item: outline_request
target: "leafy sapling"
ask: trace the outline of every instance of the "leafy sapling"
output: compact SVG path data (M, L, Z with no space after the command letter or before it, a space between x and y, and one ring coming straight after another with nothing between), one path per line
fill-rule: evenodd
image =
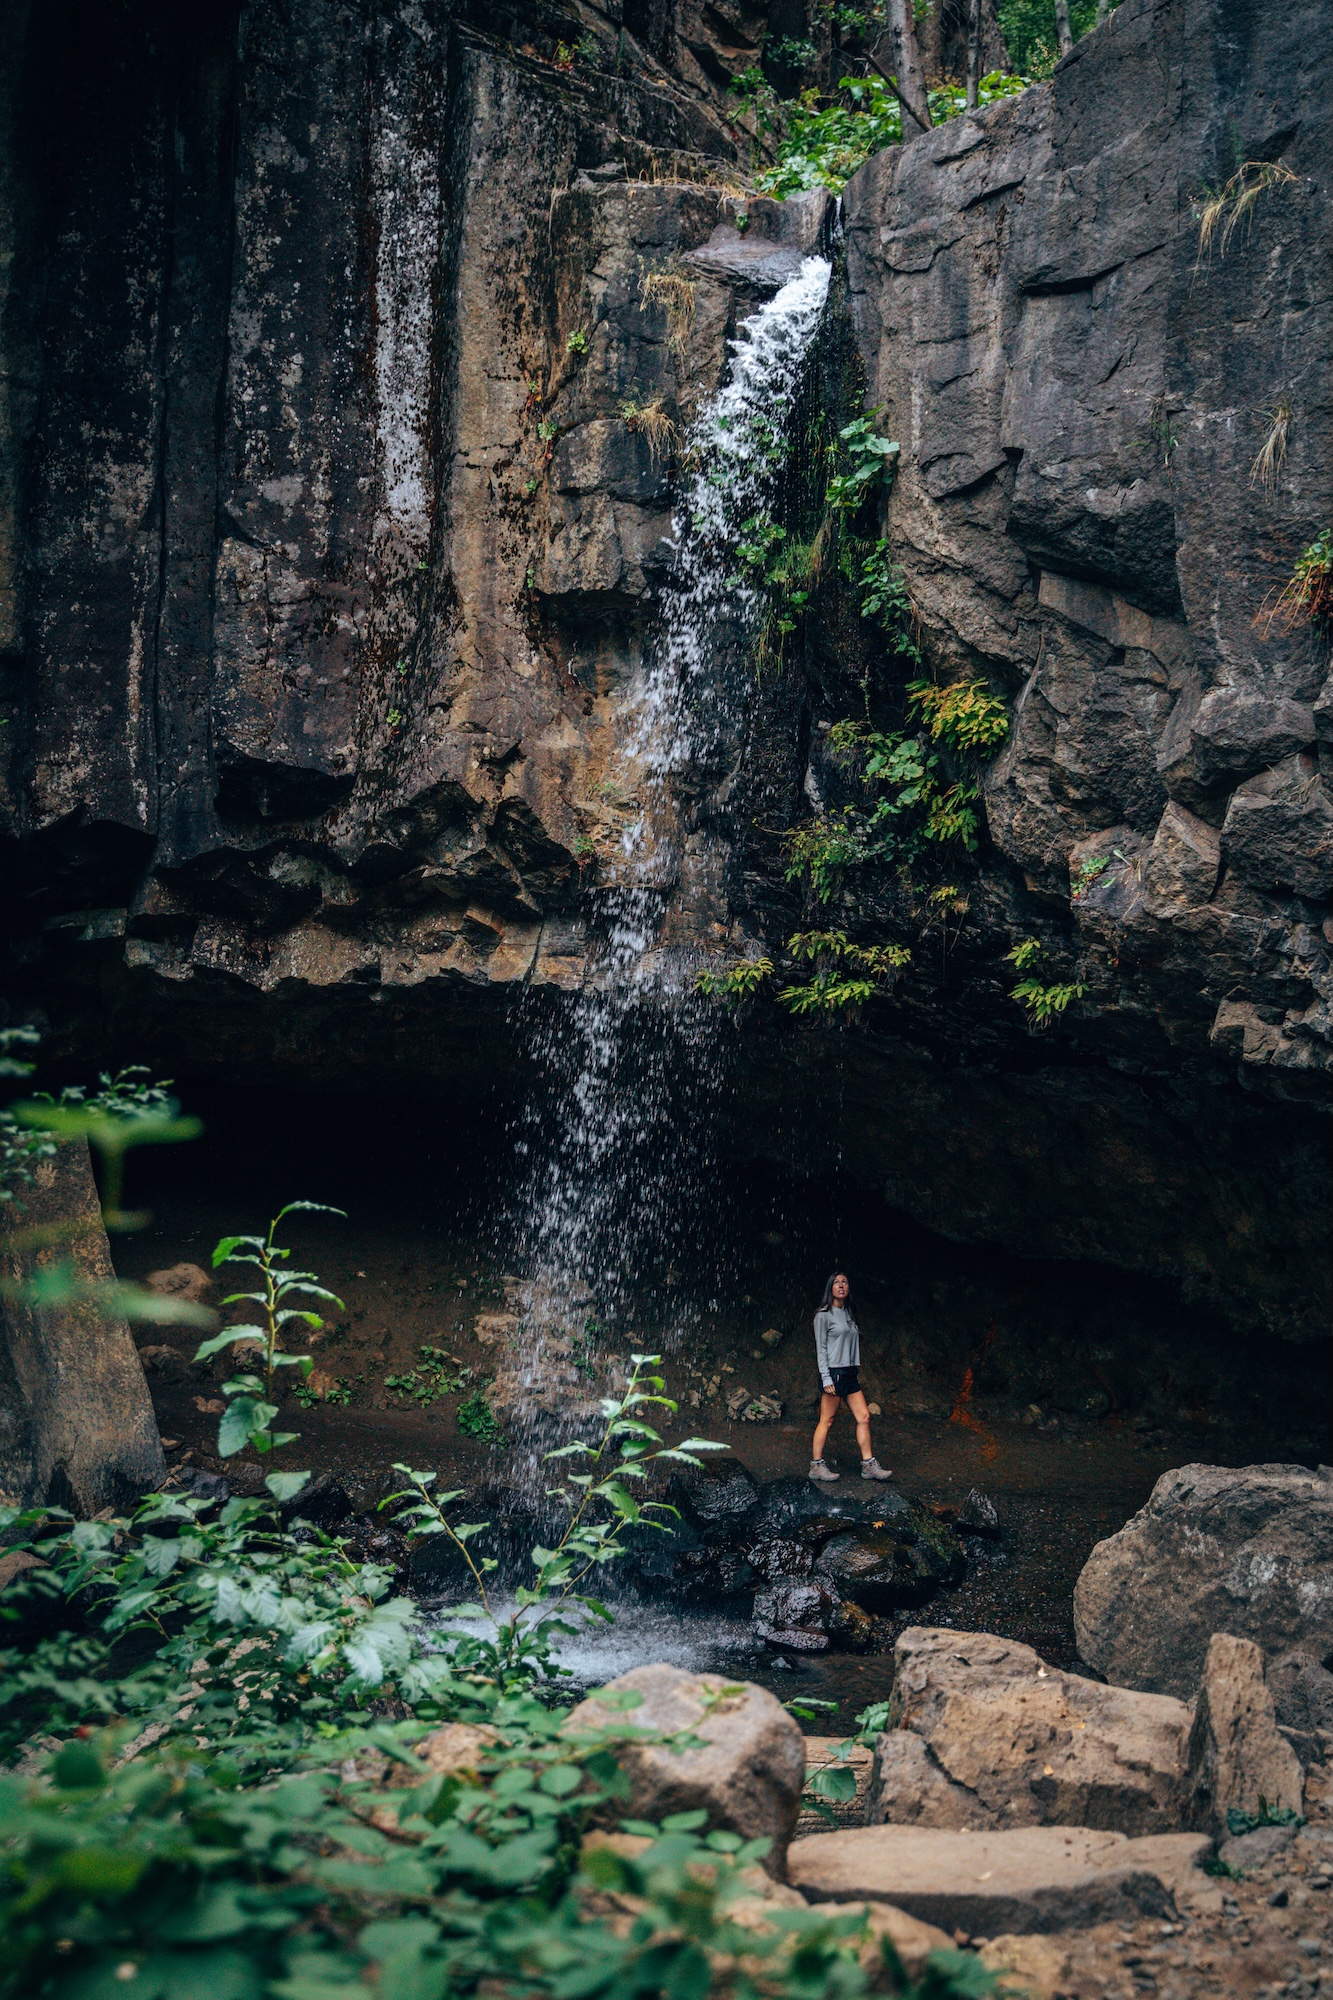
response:
M624 1394L601 1399L603 1431L595 1445L579 1439L545 1455L544 1463L561 1465L563 1483L546 1491L567 1510L564 1528L552 1546L531 1549L535 1580L514 1592L514 1608L505 1614L495 1605L488 1582L496 1559L474 1552L472 1544L491 1524L451 1521L446 1510L463 1497L464 1489L433 1494L437 1474L396 1464L409 1483L380 1503L414 1542L443 1535L462 1557L477 1593L477 1603L458 1606L443 1616L454 1621L482 1619L491 1631L488 1638L466 1633L455 1642L452 1655L456 1669L491 1676L506 1687L523 1688L565 1671L552 1663L552 1648L558 1639L578 1632L570 1618L611 1622L606 1606L583 1588L597 1570L627 1554L627 1534L637 1527L667 1532L678 1511L667 1503L636 1498L630 1483L644 1481L650 1465L663 1461L699 1466L698 1452L725 1450L727 1445L696 1437L669 1448L642 1414L657 1405L674 1414L678 1406L663 1394L663 1377L650 1373L661 1357L634 1353Z
M271 1222L267 1235L235 1235L222 1238L211 1256L214 1269L228 1263L247 1264L261 1272L260 1289L232 1294L222 1301L223 1307L243 1302L259 1306L258 1322L234 1323L202 1343L195 1357L198 1361L239 1345L259 1353L263 1372L239 1373L223 1385L223 1394L230 1399L219 1426L218 1455L228 1458L251 1444L262 1455L294 1440L296 1432L273 1432L272 1425L279 1409L274 1397L278 1369L295 1367L307 1378L314 1368L310 1354L290 1354L282 1345L286 1328L295 1322L316 1333L323 1329L324 1319L308 1306L291 1304L292 1299L320 1299L345 1312L344 1302L320 1284L314 1272L282 1270L292 1251L277 1244L276 1231L287 1215L299 1211L345 1215L345 1211L326 1204L298 1201L287 1204Z

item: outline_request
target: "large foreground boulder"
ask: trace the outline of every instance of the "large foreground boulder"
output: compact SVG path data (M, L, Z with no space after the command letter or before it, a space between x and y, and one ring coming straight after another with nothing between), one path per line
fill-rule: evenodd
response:
M1130 1925L1142 1917L1172 1917L1175 1912L1175 1891L1182 1878L1194 1871L1213 1845L1204 1835L1172 1834L1132 1840L1118 1833L1085 1829L1023 1828L997 1833L945 1832L895 1826L878 1826L813 1836L793 1843L788 1855L788 1880L812 1902L885 1901L945 1930L960 1928L971 1934L1051 1932L1111 1922Z
M1325 1633L1333 1644L1333 1470L1272 1463L1234 1468L1192 1464L1161 1475L1146 1505L1118 1533L1096 1545L1075 1586L1075 1627L1080 1657L1117 1685L1190 1698L1199 1684L1210 1640L1218 1631L1253 1640L1270 1657Z
M20 1293L0 1294L0 1496L10 1503L62 1505L82 1515L125 1505L165 1479L165 1465L153 1408L140 1361L125 1320L106 1316L90 1295L60 1304L36 1304ZM0 1266L9 1285L26 1288L58 1264L69 1262L83 1287L107 1283L115 1277L85 1141L63 1143L54 1157L36 1166L34 1184L23 1189L21 1212L12 1218Z
M1174 1697L1131 1692L1047 1667L1033 1648L991 1635L911 1627L897 1638L890 1729L878 1742L867 1816L871 1823L900 1823L973 1830L1032 1825L1077 1826L1140 1835L1175 1831L1185 1824L1185 1798L1192 1711Z
M626 1815L659 1823L669 1814L704 1809L712 1827L733 1831L745 1838L767 1837L773 1843L764 1866L777 1879L782 1879L787 1848L796 1823L806 1770L805 1742L798 1726L772 1694L753 1684L733 1685L715 1677L694 1675L664 1663L637 1668L609 1683L603 1694L631 1691L642 1698L628 1711L591 1697L574 1708L565 1727L576 1732L621 1727L702 1738L702 1749L678 1749L666 1743L640 1742L616 1750L618 1759L632 1786Z

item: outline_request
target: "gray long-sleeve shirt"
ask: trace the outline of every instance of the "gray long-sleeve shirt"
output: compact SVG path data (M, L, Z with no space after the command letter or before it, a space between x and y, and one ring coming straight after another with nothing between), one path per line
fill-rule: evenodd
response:
M831 1387L831 1369L859 1366L860 1356L859 1330L853 1317L845 1308L836 1305L816 1312L814 1322L815 1341L820 1378L826 1387Z

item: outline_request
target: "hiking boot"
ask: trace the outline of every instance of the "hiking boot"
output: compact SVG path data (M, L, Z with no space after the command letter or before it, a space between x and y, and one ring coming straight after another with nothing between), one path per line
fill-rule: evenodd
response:
M873 1456L862 1460L861 1475L862 1479L877 1481L886 1481L892 1478L892 1472L881 1467L877 1459Z
M818 1482L833 1482L839 1479L840 1475L831 1469L823 1458L812 1460L808 1476L811 1481Z

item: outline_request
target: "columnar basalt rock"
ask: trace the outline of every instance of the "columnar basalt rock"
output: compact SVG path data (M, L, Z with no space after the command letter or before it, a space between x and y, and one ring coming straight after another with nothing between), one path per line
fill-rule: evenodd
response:
M404 1081L457 1098L526 1087L528 1058L505 1004L520 985L553 1011L588 975L585 897L634 807L615 760L671 548L672 440L721 377L729 331L825 232L822 193L785 206L744 200L726 84L761 45L764 11L671 5L550 19L438 0L377 10L313 0L90 17L62 0L27 13L19 87L0 96L0 173L14 197L2 415L23 472L0 493L4 659L22 666L0 797L15 882L13 992L53 1017L52 1051L154 1055L169 1069L346 1089ZM872 159L845 190L845 305L867 393L903 447L886 531L917 610L931 674L981 673L1012 699L1012 734L984 780L988 839L957 870L966 913L947 951L896 879L850 887L831 914L858 931L916 938L912 973L845 1046L812 1028L750 1021L743 1149L781 1159L800 1130L803 1172L843 1162L882 1195L956 1237L1147 1272L1244 1330L1323 1339L1331 1321L1327 1107L1332 1076L1328 646L1265 610L1328 513L1330 300L1320 284L1331 160L1327 100L1305 54L1327 38L1327 0L1218 10L1205 0L1125 0L1045 84ZM799 917L779 839L830 771L821 728L864 698L835 634L815 635L802 666L758 689L729 769L681 790L690 868L665 934L689 951L786 936ZM1029 1034L1004 954L1030 935L1087 991L1049 1037ZM1196 198L1246 158L1285 166L1225 248L1200 257ZM1293 411L1277 487L1249 482L1276 407ZM835 1140L824 1110L834 1069L847 1109ZM673 311L643 284L672 279Z

